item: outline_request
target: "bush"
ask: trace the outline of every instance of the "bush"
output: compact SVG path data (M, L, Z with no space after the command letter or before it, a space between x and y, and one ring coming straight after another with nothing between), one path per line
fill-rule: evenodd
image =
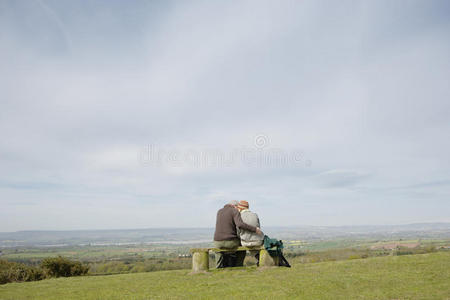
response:
M89 270L88 266L84 265L77 261L72 261L66 258L60 256L55 258L49 258L42 260L41 267L49 277L66 277L83 275L87 274Z
M34 281L43 279L45 276L44 272L40 269L35 267L28 266L20 263L10 262L4 260L0 260L0 284L10 283L11 282Z

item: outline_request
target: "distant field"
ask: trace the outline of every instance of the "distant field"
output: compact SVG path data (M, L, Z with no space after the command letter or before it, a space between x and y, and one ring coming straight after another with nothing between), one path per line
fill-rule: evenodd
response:
M147 299L216 298L275 298L338 299L450 299L450 252L439 252L430 254L399 256L394 256L308 264L294 264L292 268L259 269L252 267L213 271L207 274L189 275L187 270L100 276L93 276L52 279L37 282L13 283L0 286L0 299Z
M62 256L87 262L103 260L114 260L132 258L139 256L145 258L178 257L180 255L189 254L189 249L195 247L210 247L213 243L203 243L201 244L188 244L184 245L174 244L131 245L115 246L75 246L53 247L28 247L0 248L3 253L0 258L12 261L28 262L33 261L39 261L48 257ZM334 240L302 241L298 240L284 240L285 250L293 252L320 251L349 248L360 249L369 249L373 246L396 243L398 244L411 243L417 243L423 246L431 246L438 247L450 245L450 239L414 239L406 240L388 239L384 240L362 239L336 239Z
M433 247L448 246L450 243L450 239L433 239L429 238L425 239L376 239L368 238L366 239L336 239L317 241L284 241L286 249L290 249L295 250L300 249L304 251L320 251L332 249L353 248L363 249L364 248L370 248L373 246L396 243L400 245L402 244L415 243L419 244L422 246L435 246Z
M202 244L154 244L93 246L92 245L76 246L42 247L28 247L0 248L1 253L0 260L5 260L38 266L44 258L62 256L74 260L78 260L90 266L90 275L104 275L147 272L156 271L189 269L191 264L189 253L190 248L212 246L205 242ZM354 240L348 239L338 239L334 240L315 240L311 241L291 240L284 240L285 247L284 251L285 255L291 263L311 263L384 256L391 255L403 255L420 254L444 250L450 243L449 239L359 239ZM414 248L398 249L383 249L383 245L402 245L405 244L420 245ZM254 265L257 261L247 256L246 265ZM215 263L211 260L211 264Z
M124 246L71 246L46 248L42 247L38 248L38 247L9 248L3 249L3 254L0 258L15 261L37 260L41 260L47 257L54 257L59 255L70 258L85 261L93 261L105 259L112 259L132 257L139 255L146 258L168 256L178 256L178 254L189 253L189 246L156 244L154 245Z

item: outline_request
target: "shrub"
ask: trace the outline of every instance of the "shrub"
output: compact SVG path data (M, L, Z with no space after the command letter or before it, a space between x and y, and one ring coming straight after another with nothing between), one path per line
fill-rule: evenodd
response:
M42 260L41 267L46 273L50 277L66 277L83 275L87 274L89 270L88 266L84 265L77 261L72 261L63 257L59 256L55 258L49 258Z
M41 279L45 278L45 274L41 269L34 267L25 265L20 263L10 262L4 260L0 260L0 284L3 284L12 282L31 281L41 280Z

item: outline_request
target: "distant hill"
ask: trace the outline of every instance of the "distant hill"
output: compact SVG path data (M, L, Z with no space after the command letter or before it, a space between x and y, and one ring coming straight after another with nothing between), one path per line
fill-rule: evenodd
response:
M0 247L41 246L86 245L99 245L151 243L164 243L179 244L206 243L212 240L214 228L155 228L153 229L102 230L53 231L24 231L0 233ZM450 238L450 223L421 223L419 224L398 225L356 226L306 226L284 227L263 227L263 231L268 235L283 239L313 240L318 239L351 238L425 238Z
M291 268L282 268L260 269L253 267L215 270L206 274L189 275L188 270L128 274L104 276L90 276L52 279L35 282L15 283L0 285L0 299L149 299L309 299L447 299L450 295L450 251L429 254L400 256L392 256L319 263L296 264Z

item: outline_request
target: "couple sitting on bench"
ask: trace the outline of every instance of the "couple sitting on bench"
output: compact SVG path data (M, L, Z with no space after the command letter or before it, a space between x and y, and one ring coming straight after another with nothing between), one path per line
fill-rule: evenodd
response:
M260 229L259 219L256 213L251 212L247 201L232 201L217 212L216 225L214 237L214 245L216 248L231 249L241 246L252 247L260 247L264 241L264 235ZM216 268L242 266L247 252L245 251L225 252L216 252ZM257 266L259 263L259 250L249 252L257 259Z

